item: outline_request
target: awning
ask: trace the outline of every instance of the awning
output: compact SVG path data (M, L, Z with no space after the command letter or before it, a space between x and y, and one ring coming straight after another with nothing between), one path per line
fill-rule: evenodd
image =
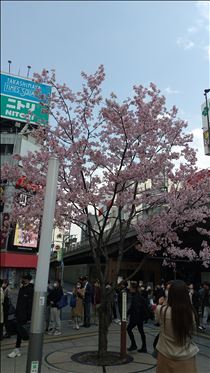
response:
M5 253L0 253L0 259L1 267L3 268L7 267L8 268L36 268L37 266L38 257L37 254L23 254L13 253L3 252Z

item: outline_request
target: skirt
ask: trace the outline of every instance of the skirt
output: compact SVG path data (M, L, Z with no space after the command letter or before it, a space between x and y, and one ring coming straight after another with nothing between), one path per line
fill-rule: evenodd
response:
M185 360L173 360L166 357L159 352L158 353L157 364L156 373L197 373L196 362L196 358L195 356L189 359Z

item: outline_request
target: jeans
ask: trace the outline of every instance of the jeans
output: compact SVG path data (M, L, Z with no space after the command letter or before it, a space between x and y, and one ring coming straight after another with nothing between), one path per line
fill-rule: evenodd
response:
M210 314L210 307L208 306L204 306L203 316L202 320L202 324L205 328L207 325L207 321Z
M61 331L61 327L60 310L56 307L51 307L50 313L52 329L55 331L59 331L59 332Z
M127 327L127 332L131 341L131 345L134 346L136 346L136 343L132 329L133 329L136 325L141 336L142 342L142 347L145 348L146 348L146 337L143 328L143 321L139 321L138 323L134 321L130 320Z
M0 340L4 339L3 338L3 323L0 323Z
M51 309L50 305L47 305L46 307L45 314L46 326L46 330L49 330L50 322L50 313Z
M29 324L23 323L25 324L21 323L17 323L17 335L16 344L16 348L19 348L21 345L22 339L24 340L28 340L29 338Z
M90 315L91 303L89 302L85 302L84 305L84 326L90 326Z

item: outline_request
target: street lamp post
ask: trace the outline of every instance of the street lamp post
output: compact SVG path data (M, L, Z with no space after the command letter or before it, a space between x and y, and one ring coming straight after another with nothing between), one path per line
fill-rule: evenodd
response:
M46 189L44 203L44 207L41 230L40 241L40 246L39 250L37 272L36 274L35 285L32 314L32 317L29 343L27 360L26 373L40 373L41 370L43 342L44 324L44 316L48 281L52 234L54 218L58 173L59 162L57 158L49 158L49 161L47 175Z

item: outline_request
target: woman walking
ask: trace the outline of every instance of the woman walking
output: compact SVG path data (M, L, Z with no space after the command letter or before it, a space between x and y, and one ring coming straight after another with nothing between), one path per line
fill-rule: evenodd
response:
M84 289L81 287L81 283L79 282L78 281L73 291L72 295L76 297L75 307L72 308L72 319L73 319L75 324L74 327L77 330L79 330L79 320L83 318L84 314L84 307L83 303L84 293Z
M159 304L156 309L156 313L158 321L160 324L160 333L158 342L156 348L158 352L157 365L156 373L178 373L185 372L196 373L196 355L199 350L198 348L192 340L192 335L194 328L196 331L196 313L191 303L187 286L182 280L176 280L171 282L168 292L168 298L166 304L160 304L164 302L163 298L159 300Z

